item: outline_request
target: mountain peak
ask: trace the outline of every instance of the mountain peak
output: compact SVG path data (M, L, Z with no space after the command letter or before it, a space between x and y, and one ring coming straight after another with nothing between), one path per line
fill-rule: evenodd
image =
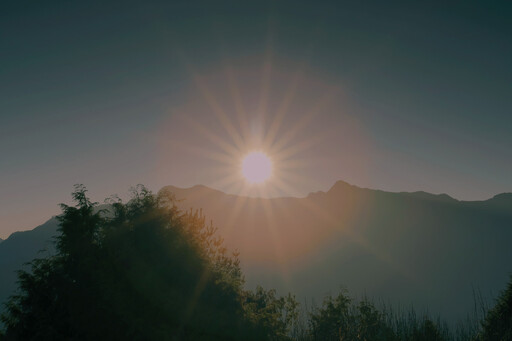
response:
M428 192L422 191L418 191L414 192L400 192L417 198L423 199L449 202L454 201L458 201L445 193L439 194L433 194Z
M490 200L508 201L512 201L512 193L508 192L504 193L501 193L496 195L492 198Z
M213 191L211 192L218 191L218 190L209 187L201 184L199 184L189 187L179 187L171 185L164 186L161 190L169 190L173 192L180 191L188 190L189 191Z
M170 185L164 187L159 191L169 191L175 195L179 199L203 197L203 198L221 195L225 193L216 189L211 188L204 185L198 184L191 187L185 188L178 187Z
M328 193L333 192L335 192L350 189L359 188L344 181L340 180L339 180L329 189Z
M512 209L512 193L502 193L497 195L486 201L489 203L498 207L509 209Z
M214 189L207 186L200 184L196 184L198 185L195 185L191 187L190 188L190 189L201 190L218 191Z

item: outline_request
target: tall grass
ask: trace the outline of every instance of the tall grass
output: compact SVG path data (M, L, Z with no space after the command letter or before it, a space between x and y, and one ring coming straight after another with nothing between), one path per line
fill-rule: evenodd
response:
M439 316L433 316L427 311L419 313L414 307L405 308L381 302L377 304L365 297L357 300L348 297L346 291L341 291L336 297L328 296L319 307L314 300L309 301L305 300L301 305L297 320L291 328L290 339L298 341L322 341L337 340L349 341L353 340L382 341L467 341L476 340L478 335L481 331L481 322L485 317L488 307L479 292L473 291L474 310L462 320L455 323L448 323Z

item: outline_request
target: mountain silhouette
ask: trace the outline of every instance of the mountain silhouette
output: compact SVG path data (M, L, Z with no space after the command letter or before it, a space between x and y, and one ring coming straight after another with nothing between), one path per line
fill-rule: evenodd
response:
M405 192L395 193L357 187L339 180L326 192L314 192L303 198L288 197L267 199L237 196L199 185L190 188L164 187L177 195L181 209L202 209L207 218L212 220L229 249L238 250L248 286L254 288L258 283L282 293L293 292L301 299L315 299L318 304L325 294L336 293L341 284L353 293L407 307L412 304L419 310L426 309L451 321L463 318L474 309L473 294L476 289L486 298L497 295L504 286L512 269L510 262L512 258L512 193L503 193L484 201L459 201L445 194L436 195L424 192ZM0 245L0 300L4 301L15 287L15 271L38 254L38 250L46 248L51 252L51 238L56 233L57 221L53 218L31 231L14 233Z
M2 305L0 312L3 311L3 304L11 293L12 294L16 288L17 274L17 270L28 268L24 264L37 257L41 256L46 252L51 252L54 250L52 241L57 232L58 223L54 216L43 224L37 227L32 230L12 233L7 239L0 243L0 302Z

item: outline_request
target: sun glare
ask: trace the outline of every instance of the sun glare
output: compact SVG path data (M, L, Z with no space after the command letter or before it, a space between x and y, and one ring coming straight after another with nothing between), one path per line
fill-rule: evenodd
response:
M262 183L270 177L272 173L272 163L269 157L265 154L261 152L251 152L245 156L242 162L242 173L245 178L248 182L253 184Z

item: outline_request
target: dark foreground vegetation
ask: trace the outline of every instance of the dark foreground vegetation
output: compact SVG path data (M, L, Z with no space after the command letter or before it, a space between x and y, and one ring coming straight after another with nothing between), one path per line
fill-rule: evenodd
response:
M277 297L275 291L259 287L254 291L244 290L244 280L236 254L228 254L212 225L206 223L201 212L181 212L176 207L173 195L166 191L153 195L141 185L135 188L128 204L112 198L104 210L88 199L84 186L77 186L73 196L76 206L61 205L63 212L60 218L60 233L56 241L56 254L32 261L30 271L19 271L19 289L8 302L2 320L5 329L0 334L2 340L305 340L512 340L512 281L493 307L481 320L472 319L454 328L426 315L419 316L413 311L403 312L376 306L368 300L353 301L343 289L336 297L327 297L320 307L301 308L293 296Z

